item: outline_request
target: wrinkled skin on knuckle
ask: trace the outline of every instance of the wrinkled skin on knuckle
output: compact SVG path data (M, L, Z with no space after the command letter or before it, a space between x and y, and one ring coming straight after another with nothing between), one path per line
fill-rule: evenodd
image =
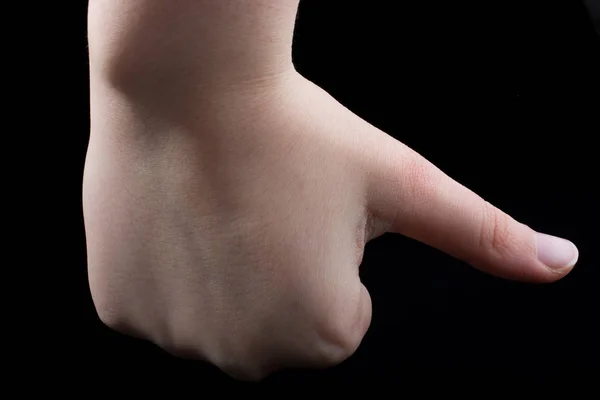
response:
M443 177L437 168L412 150L402 145L398 151L400 156L390 157L389 163L392 173L390 175L395 177L389 182L382 182L385 189L386 197L393 199L385 202L383 218L390 222L390 226L410 226L412 220L418 219L417 215L436 203L439 199L439 183ZM414 218L407 218L407 216L414 216ZM393 203L393 207L388 205Z
M436 178L433 172L435 170L429 162L417 155L413 155L406 159L404 171L406 183L405 188L411 194L411 199L430 199L433 193L436 193Z
M511 234L510 225L510 217L486 201L482 207L482 218L479 245L482 250L487 253L491 253L501 257L505 256L514 240Z
M509 279L530 282L540 282L540 270L532 266L537 263L534 236L534 231L529 227L517 221L507 214L486 201L482 207L478 245L479 247L479 256L477 260L472 260L473 264L498 276Z

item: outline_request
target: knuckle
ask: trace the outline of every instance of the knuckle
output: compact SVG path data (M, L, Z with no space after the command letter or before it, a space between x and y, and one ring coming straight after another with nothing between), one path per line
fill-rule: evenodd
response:
M266 343L259 338L248 335L233 336L225 335L221 343L215 346L211 346L206 349L206 360L214 365L226 374L235 379L243 381L257 382L262 380L268 376L273 370L273 364L270 359L274 349L272 343Z
M401 188L404 193L403 197L405 198L406 202L412 209L412 213L419 212L419 210L426 209L435 199L439 190L439 178L436 172L436 168L428 161L419 155L409 158L406 162L404 170L404 183Z
M124 328L125 322L123 318L118 311L110 308L101 306L100 307L96 306L96 311L100 320L104 325L113 330L118 331L122 330Z
M92 290L93 295L93 302L98 316L101 322L110 329L120 332L124 332L128 330L127 328L129 324L127 318L121 305L98 292L99 291Z
M321 326L319 330L319 338L316 351L317 357L319 363L327 366L339 364L353 354L361 343L364 332L360 323L354 318L338 317L331 318L331 319Z
M418 156L419 157L413 157L408 161L405 169L408 185L415 198L421 197L423 195L427 195L430 191L435 189L434 177L432 173L432 165L422 157Z
M487 202L485 202L483 208L482 215L482 220L479 244L481 248L487 251L491 251L502 254L505 253L511 241L511 233L509 227L509 219L507 215L494 206Z
M110 284L105 276L98 273L101 269L99 266L88 264L89 283L89 287L93 305L101 323L113 330L122 332L127 325L127 318L125 314L124 306L118 290L109 290Z
M151 340L151 335L129 315L126 314L122 308L111 308L102 306L100 307L97 306L96 308L100 321L107 327L112 330L121 334L135 338L146 340Z
M175 357L183 359L196 360L205 360L202 350L201 346L200 346L192 341L176 341L178 342L164 340L164 339L155 338L153 341L168 353Z
M232 359L221 363L218 366L224 373L237 380L253 382L258 382L269 376L269 371L264 368L257 363L242 361L236 359Z
M266 355L259 352L253 351L249 345L245 345L234 350L232 346L219 352L213 352L212 357L210 357L210 361L226 374L237 380L256 382L264 379L270 374L271 369L267 368Z
M343 342L345 343L327 341L319 345L317 360L318 364L328 367L337 365L341 363L352 355L355 351L357 346L355 347L351 346L349 342Z
M93 303L100 322L113 331L126 335L138 338L146 338L145 333L135 321L127 307L126 302L117 294L109 292L102 287L91 285L91 290Z

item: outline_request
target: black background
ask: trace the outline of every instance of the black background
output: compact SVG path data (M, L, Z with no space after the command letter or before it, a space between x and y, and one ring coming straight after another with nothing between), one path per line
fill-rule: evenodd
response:
M302 0L295 34L294 63L300 72L324 88L355 113L417 150L448 174L521 221L538 230L571 239L580 247L580 261L569 277L550 285L521 284L493 278L418 242L390 233L368 244L360 274L373 299L373 322L357 353L337 368L320 371L285 371L267 378L263 385L282 383L360 383L382 378L402 386L415 381L434 386L449 382L467 387L484 381L486 390L519 382L593 380L600 354L597 230L598 148L596 142L600 128L600 38L594 30L593 19L581 0L467 1L330 1ZM62 228L69 232L52 250L61 267L52 272L57 281L51 290L62 302L45 329L58 334L56 360L67 362L68 370L53 371L67 374L78 373L97 378L105 385L118 378L139 379L138 384L151 387L155 382L150 376L175 376L194 385L213 383L244 386L209 365L173 358L152 345L111 332L97 318L87 286L85 242L81 204L81 182L89 129L89 97L86 31L86 0L59 5L60 15L52 23L55 56L45 62L50 72L37 74L61 100L53 103L57 110L48 121L59 132L57 140L72 184L59 196L68 209L58 216Z

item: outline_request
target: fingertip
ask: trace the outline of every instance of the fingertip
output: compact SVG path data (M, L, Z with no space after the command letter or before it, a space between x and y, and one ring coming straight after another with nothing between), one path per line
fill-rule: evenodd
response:
M536 233L535 237L536 241L536 253L538 260L550 270L555 273L562 276L566 275L576 264L579 257L579 253L578 249L574 243L568 240L558 237L541 233Z

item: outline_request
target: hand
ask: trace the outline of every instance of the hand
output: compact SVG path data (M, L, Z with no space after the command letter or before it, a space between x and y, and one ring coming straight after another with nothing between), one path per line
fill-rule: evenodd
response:
M113 115L91 138L84 178L84 206L91 290L99 316L110 328L152 341L177 356L205 359L236 378L256 380L280 368L296 366L317 367L337 364L356 351L371 321L371 300L357 273L366 242L386 232L397 232L429 244L496 276L526 281L551 282L567 274L577 260L577 249L570 242L540 234L521 224L454 181L414 151L356 116L327 94L292 70L236 87L219 96L188 97L189 109L175 113L157 100L131 105L119 91L107 89L106 115Z

